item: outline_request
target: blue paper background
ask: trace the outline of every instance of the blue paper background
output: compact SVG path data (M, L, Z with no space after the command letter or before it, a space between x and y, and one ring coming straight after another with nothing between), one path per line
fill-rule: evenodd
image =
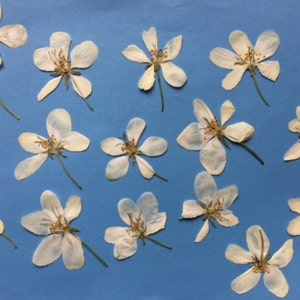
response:
M300 2L296 0L231 1L159 0L146 1L128 0L80 0L74 1L2 0L3 16L0 25L19 23L27 28L29 39L25 46L15 49L0 45L0 51L4 63L0 72L1 98L22 117L20 121L15 120L1 108L0 145L0 218L5 222L6 233L17 242L19 248L15 251L7 241L0 239L0 298L5 299L227 299L277 299L264 288L263 280L251 291L241 296L230 290L230 282L248 268L243 265L235 265L225 259L224 252L230 242L246 248L245 234L248 227L255 224L261 225L271 241L270 251L274 254L289 237L286 231L287 224L296 216L287 206L288 199L300 196L300 161L284 162L283 155L299 138L288 130L288 122L295 117L296 106L300 104L299 86L300 70L299 46L300 26ZM203 223L201 219L179 221L183 200L194 199L194 178L203 168L199 162L198 153L182 149L176 142L177 135L190 123L194 121L192 102L195 97L203 99L217 116L222 103L229 98L238 110L230 122L246 121L256 127L255 136L247 143L266 161L263 167L243 149L234 144L227 153L227 165L222 175L215 177L219 189L236 183L240 195L231 208L239 218L241 224L232 228L212 228L206 239L200 245L193 242ZM40 194L47 189L54 190L64 205L70 195L79 194L83 203L82 214L71 224L81 229L79 236L99 253L110 266L105 269L89 252L85 251L86 262L81 270L67 271L61 259L44 268L35 267L31 261L33 252L43 237L35 236L24 229L20 224L21 216L40 209ZM37 93L50 78L49 74L41 72L33 65L32 54L37 48L48 46L50 35L56 31L67 31L73 39L71 48L85 40L92 40L99 46L100 54L94 65L81 73L93 83L93 93L89 99L94 109L92 113L72 89L68 90L62 85L41 103L36 100ZM273 59L280 60L281 70L278 80L274 83L258 75L259 86L271 105L267 108L259 98L248 72L234 91L225 91L221 86L221 80L228 72L213 65L209 59L209 53L215 47L230 48L228 36L235 29L244 30L254 44L259 34L268 29L274 29L280 36L281 44ZM83 187L82 191L78 190L63 172L57 160L48 160L34 175L23 181L16 181L13 172L16 165L30 155L19 146L17 139L22 132L29 131L46 136L45 118L54 108L64 108L70 113L74 129L90 138L91 144L88 150L82 153L67 153L66 166ZM173 246L173 250L169 251L150 242L140 247L134 257L118 262L113 256L113 245L106 243L103 238L105 229L112 226L123 226L116 209L120 199L128 197L136 201L145 190L154 193L159 203L160 210L167 213L166 229L154 235L157 239ZM148 159L157 172L169 178L169 183L155 178L149 181L142 178L136 166L131 167L126 177L114 182L105 179L105 167L110 158L101 151L100 143L104 138L121 136L132 117L142 117L148 125L140 141L152 135L161 136L168 141L168 153L158 158ZM160 46L179 34L183 34L183 48L174 63L185 70L189 80L183 88L175 89L162 82L166 103L164 114L160 112L160 98L157 84L147 95L137 88L137 83L144 70L144 66L126 60L121 53L129 44L135 44L146 51L141 36L143 30L147 30L152 26L156 26ZM291 289L286 299L300 299L300 237L294 237L294 256L291 263L283 270Z

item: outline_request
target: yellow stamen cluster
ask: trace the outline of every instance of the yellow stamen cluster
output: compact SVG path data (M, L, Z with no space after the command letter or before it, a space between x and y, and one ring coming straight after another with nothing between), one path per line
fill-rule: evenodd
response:
M57 142L57 140L53 134L50 139L46 140L42 139L41 137L37 136L38 140L34 142L36 143L44 149L46 150L44 151L50 155L53 154L60 154L60 150L61 146L60 143Z
M262 56L261 53L256 53L253 47L248 47L248 52L245 53L244 57L243 57L240 55L236 56L238 64L245 65L245 64L248 65L248 69L252 71L254 71L255 67L256 67L258 62L259 62L265 58L265 56Z
M51 59L55 66L55 67L54 71L58 74L56 75L64 75L69 74L71 70L70 66L70 62L67 59L63 53L62 49L61 48L58 52L56 49L52 49L49 53L49 55Z

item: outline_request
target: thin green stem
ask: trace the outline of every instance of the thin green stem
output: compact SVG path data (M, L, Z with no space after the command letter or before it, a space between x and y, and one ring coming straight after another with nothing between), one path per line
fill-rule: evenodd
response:
M90 246L83 241L81 240L82 245L94 255L105 267L108 267L107 263L93 250Z
M161 99L161 111L164 112L164 98L162 89L160 75L159 70L154 72L156 73L159 87Z
M259 95L264 103L268 106L269 106L269 104L262 94L261 90L260 89L256 78L255 71L251 71L251 75L254 81L254 83Z
M17 246L15 242L8 236L6 234L2 233L1 235L10 242L15 249L17 248Z
M168 245L158 241L158 240L155 239L149 236L144 236L144 238L149 240L155 243L168 249L172 249L172 247Z
M20 120L20 117L10 109L8 107L3 101L4 100L0 99L0 104L6 111L12 115L15 119Z
M60 155L56 155L56 156L58 159L63 169L68 176L75 185L80 189L82 189L81 185L77 182L67 169L64 164Z
M93 108L86 98L83 98L84 101L92 112L93 111L95 110Z
M155 172L154 171L154 176L155 176L162 180L167 181L169 180L167 178L162 176L159 174Z
M258 156L258 154L247 145L243 143L237 143L240 145L245 149L253 156L263 165L264 165L264 161Z

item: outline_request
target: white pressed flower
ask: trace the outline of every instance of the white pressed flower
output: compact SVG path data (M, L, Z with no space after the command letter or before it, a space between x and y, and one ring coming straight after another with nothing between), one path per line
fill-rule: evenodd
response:
M289 234L294 236L299 235L300 235L300 216L298 216L289 223L287 230ZM297 199L291 199L288 201L288 205L289 207L292 211L297 213L300 214L300 198L295 198Z
M137 250L137 240L141 239L143 246L145 243L145 239L149 240L169 249L171 249L171 247L152 238L150 235L159 231L165 228L166 218L166 212L158 212L158 204L154 195L150 192L144 192L136 203L127 198L121 199L118 204L118 211L123 222L130 227L111 227L106 229L104 238L106 242L114 244L114 257L120 260L125 259L135 254Z
M53 155L57 157L64 170L73 182L80 188L81 187L66 169L61 158L66 157L62 151L62 149L74 152L83 151L87 149L90 143L89 139L83 135L75 131L72 131L71 119L69 113L63 109L56 109L51 111L47 118L46 123L47 130L49 135L49 139L37 134L28 132L23 133L19 136L18 140L22 148L26 151L35 154L35 155L20 162L15 169L14 173L16 180L21 180L30 176L39 169L48 157L53 158Z
M233 49L236 53L223 48L216 48L211 51L210 58L213 63L220 67L232 70L222 81L222 85L224 89L229 90L233 89L238 84L246 70L249 70L254 80L255 85L260 96L267 106L269 105L261 93L256 79L255 70L257 68L263 76L273 81L277 80L280 70L280 66L278 61L264 61L273 55L279 46L280 42L278 35L274 31L270 30L263 32L258 38L254 47L245 33L239 30L234 30L229 37L229 41Z
M284 158L285 161L295 160L300 158L300 144L299 140L285 153ZM297 106L296 111L296 118L290 121L288 125L289 130L292 132L298 133L299 136L300 132L300 106Z
M69 86L68 80L70 79L74 90L87 104L91 110L93 110L86 98L92 93L92 85L90 81L81 75L80 71L76 71L73 69L84 69L89 67L94 63L98 56L98 47L91 41L85 41L74 47L70 54L70 60L68 57L71 38L66 32L54 32L50 38L50 47L46 47L38 49L34 52L33 57L34 63L39 70L51 72L51 75L55 77L46 84L38 94L38 100L41 101L49 94L56 89L63 77L66 88Z
M11 243L14 248L17 248L17 246L13 240L8 236L4 233L5 228L4 225L3 221L1 219L0 221L0 235L6 239ZM1 9L1 5L0 7Z
M232 290L239 294L242 294L247 292L256 286L260 279L262 273L264 273L264 284L269 291L278 297L284 297L288 294L289 287L285 277L280 269L288 265L293 256L293 240L291 239L287 240L277 252L272 257L269 253L270 243L268 238L262 228L258 225L254 225L247 230L246 239L249 251L245 250L239 246L231 243L227 248L225 254L226 258L230 261L237 264L251 264L251 268L232 281L231 286Z
M188 200L184 201L182 213L181 217L186 219L200 217L205 221L194 242L201 242L205 238L209 231L209 223L215 227L214 219L222 226L229 227L236 226L239 222L238 218L228 209L236 198L238 197L238 190L236 186L232 185L222 189L218 190L215 182L212 176L204 170L196 176L194 184L194 190L198 200Z
M150 60L147 56L137 45L130 45L122 52L126 59L139 63L146 64L146 71L140 79L138 83L139 88L146 91L151 89L154 84L156 74L159 86L162 103L162 112L164 109L164 98L163 96L159 72L161 67L163 76L167 83L172 86L178 88L183 86L186 81L186 74L182 69L170 62L175 59L181 50L182 42L182 35L180 35L167 42L167 43L163 49L158 48L158 42L156 28L152 27L147 31L143 31L142 37L146 47L150 54Z
M58 197L51 190L45 190L42 194L40 199L42 210L31 213L22 217L21 222L22 226L34 234L47 236L39 245L35 251L32 260L35 265L40 266L45 266L50 264L57 260L62 255L63 261L67 269L78 269L82 267L84 263L84 258L83 245L90 251L105 265L107 264L86 244L77 236L73 233L79 231L79 229L70 226L70 223L79 216L82 206L80 197L75 195L70 196L66 204L65 210L63 209Z
M235 108L229 100L225 101L221 107L221 124L203 101L199 99L193 100L194 113L198 121L190 124L181 132L177 139L179 145L188 150L200 150L200 160L205 169L211 174L216 175L220 174L224 170L226 163L226 152L222 144L229 148L228 140L229 140L242 146L259 160L263 165L263 161L247 146L243 142L251 138L254 133L254 128L249 124L245 122L240 122L230 125L225 125L228 120L232 117L235 112Z
M123 139L111 137L106 139L101 142L101 147L104 152L112 156L119 156L111 160L108 164L106 170L106 177L110 180L116 180L126 175L129 167L129 158L131 158L133 164L136 162L141 173L144 178L150 179L154 176L157 176L165 181L166 179L155 172L150 164L140 156L148 156L153 157L161 155L167 151L167 143L162 137L152 136L146 139L140 147L138 147L138 142L145 128L146 124L144 120L139 118L132 118L128 124Z

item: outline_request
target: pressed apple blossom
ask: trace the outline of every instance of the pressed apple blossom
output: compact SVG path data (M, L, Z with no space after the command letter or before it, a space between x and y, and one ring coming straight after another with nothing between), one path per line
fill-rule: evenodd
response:
M55 77L46 84L39 93L37 97L40 102L43 99L56 89L63 78L67 90L69 86L69 78L70 78L74 91L83 99L91 110L94 110L87 100L87 97L92 93L92 85L90 81L81 75L79 71L73 69L85 69L91 66L96 60L98 56L98 47L91 41L85 41L74 47L70 54L70 60L68 57L69 50L71 42L71 38L68 33L62 32L54 32L50 38L50 47L46 47L38 49L34 52L33 57L34 63L36 67L43 71L52 72L51 76Z
M293 256L293 240L291 239L287 240L273 256L269 253L270 243L268 238L262 228L258 225L254 225L247 229L246 238L247 244L249 251L245 250L239 246L231 243L227 248L225 254L226 258L230 261L237 264L249 264L252 266L245 272L232 281L231 286L232 290L239 294L246 293L257 285L260 279L262 273L264 273L263 281L266 287L270 292L278 297L284 297L288 294L289 286L285 277L280 269L288 265Z
M166 212L158 212L158 203L154 195L150 192L145 192L140 197L135 204L131 199L125 198L120 200L118 204L118 211L123 222L130 227L111 227L106 229L104 238L107 243L115 244L114 249L114 257L120 260L125 259L135 254L138 247L137 240L141 239L143 245L145 245L145 240L149 240L168 249L172 249L171 247L158 241L150 236L150 235L159 231L165 228L166 218Z
M129 158L131 159L133 166L136 162L141 173L144 178L151 179L154 175L164 180L168 180L157 173L156 173L150 164L140 156L146 156L153 157L161 155L167 151L167 143L163 138L155 136L151 136L144 141L140 147L138 147L138 142L145 128L146 124L144 120L140 118L133 118L128 123L126 131L123 136L123 139L111 137L106 139L101 142L101 147L104 152L109 155L118 157L111 160L108 164L106 170L106 177L110 180L115 180L125 176L129 168Z
M194 188L195 194L198 200L188 200L184 201L182 213L181 217L185 219L196 218L200 216L204 221L203 225L196 237L195 242L201 242L207 235L209 231L209 225L216 227L215 220L222 226L229 227L236 226L239 222L238 218L228 209L238 196L238 190L236 186L232 185L222 189L218 190L215 182L212 176L204 170L195 177Z
M232 70L222 81L223 89L230 90L237 86L246 70L249 70L255 84L255 86L261 98L266 105L269 105L267 101L261 93L256 77L255 71L256 67L262 75L268 79L276 81L280 71L280 66L278 61L271 61L273 60L265 61L265 60L273 55L279 46L280 42L279 38L276 32L269 30L262 33L258 38L254 47L245 33L239 30L234 30L229 37L229 41L235 53L229 50L222 48L216 48L211 51L210 58L213 63L219 67Z
M15 24L11 25L6 25L1 27L0 30L0 43L2 43L11 48L16 48L24 45L27 41L28 37L27 32L24 26L19 24ZM4 103L2 99L0 99L0 105L15 118L18 120L21 118L16 114ZM0 22L2 18L2 7L0 4ZM0 54L0 67L2 64L2 58Z
M145 71L138 83L138 87L143 90L148 91L153 87L155 80L155 75L156 75L159 87L161 99L161 110L164 111L164 98L161 84L160 73L160 68L166 82L173 87L180 88L185 84L187 78L185 73L182 69L171 62L171 61L175 59L181 50L182 42L182 35L177 36L168 42L163 49L158 48L158 42L156 28L152 27L147 31L143 31L142 37L145 45L150 54L150 60L147 56L137 45L130 45L122 52L126 59L139 63L146 64Z
M249 124L245 122L240 122L230 125L225 125L228 120L232 117L235 112L235 108L229 100L225 101L221 107L221 124L203 101L199 99L193 100L194 113L198 121L190 124L183 130L177 138L177 141L180 146L187 150L193 150L200 151L200 161L204 168L212 175L217 175L223 172L226 164L226 152L222 144L228 148L229 148L228 140L240 145L253 155L262 165L263 163L262 159L251 149L244 142L252 137L254 133L254 128Z
M4 224L2 220L0 220L0 235L6 239L11 243L14 248L17 248L17 246L15 242L7 235L4 232L5 229ZM0 8L1 9L1 5ZM1 14L1 11L0 12Z
M290 147L290 148L284 155L284 161L286 161L295 160L300 158L300 141L298 140L294 145ZM300 106L297 106L296 111L296 118L290 121L288 125L288 129L292 132L294 132L298 134L299 137L300 135Z
M288 233L293 236L300 235L300 216L298 216L291 221L290 222L287 229ZM292 211L297 213L300 214L300 198L294 198L296 199L291 199L288 201L288 205L289 207Z
M51 111L47 118L46 123L47 130L49 135L48 139L38 134L29 132L22 133L19 137L18 140L22 148L26 151L35 154L35 155L20 162L15 169L14 173L16 180L21 180L27 178L37 171L49 156L53 160L53 156L57 157L64 171L76 186L81 189L80 185L72 176L66 168L63 162L62 157L66 158L66 156L63 152L62 149L73 152L78 152L86 150L89 146L90 142L88 138L81 134L75 131L72 131L71 119L69 113L63 109L56 109Z
M70 223L79 216L82 208L81 200L79 196L75 195L70 196L64 210L56 194L49 190L47 190L42 193L40 200L42 210L31 213L22 217L21 222L22 226L31 232L37 235L47 236L38 246L33 255L32 262L39 267L46 266L54 262L61 256L67 269L78 269L82 267L85 261L83 247L84 246L102 263L107 266L104 260L74 233L79 232L79 228L71 227Z

